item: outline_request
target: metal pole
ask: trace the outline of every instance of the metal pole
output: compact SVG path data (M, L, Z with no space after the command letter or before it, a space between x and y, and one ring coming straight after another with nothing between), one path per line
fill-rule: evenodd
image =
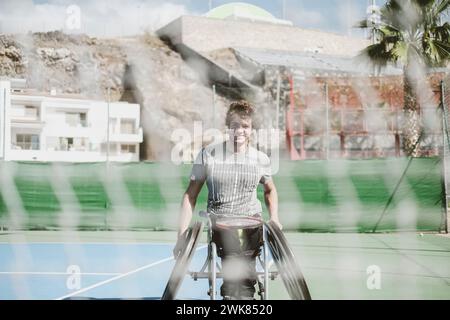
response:
M375 27L372 26L372 44L375 44ZM374 8L375 4L375 0L372 0L372 8Z
M278 69L277 76L277 83L276 102L276 125L275 127L278 131L279 127L279 123L280 105L280 98L281 82L281 78L279 70Z
M212 275L212 279L210 297L211 300L216 300L216 291L217 271L216 265L217 257L217 248L215 243L211 241L210 243L211 247L211 260L212 258L211 265L211 269L210 271Z
M6 95L7 91L8 90L4 89L3 96L3 120L2 118L3 123L3 127L2 146L2 159L5 160L6 158L6 117Z
M446 151L450 145L449 144L447 114L447 107L445 104L445 86L443 81L441 81L440 86L440 90L442 111L443 145L442 151L443 155L442 154L443 166L443 193L444 191L443 203L445 218L445 232L448 233L450 228L450 223L448 207L448 202L447 179L447 165L448 157L446 156L447 152Z
M329 140L329 114L328 89L328 85L329 84L325 83L325 98L326 120L326 142L325 140L326 146L326 159L329 160L329 145L330 147Z
M104 182L105 180L109 185L109 158L110 138L110 88L109 86L107 89L107 135L106 140L107 138L106 145L106 169L105 167L106 173ZM110 205L108 199L105 204L106 214L104 215L105 219L104 224L105 222L105 230L108 230L108 213Z
M350 0L347 0L346 3L346 17L347 23L346 27L347 31L347 36L351 37L352 35L352 22L350 10L351 5L350 4Z
M264 271L264 285L263 300L268 300L269 298L269 266L270 268L268 261L269 260L268 253L268 246L267 229L265 225L263 225L263 243L264 267L263 265Z
M216 85L214 85L212 86L213 92L213 128L216 129Z
M108 166L109 160L109 155L110 141L109 143L110 137L110 127L109 129L110 123L110 87L108 87L107 90L107 130L106 153L106 162Z

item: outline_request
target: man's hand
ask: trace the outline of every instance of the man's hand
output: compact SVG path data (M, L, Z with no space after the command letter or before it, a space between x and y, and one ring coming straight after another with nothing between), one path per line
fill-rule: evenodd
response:
M187 230L180 235L179 235L175 246L173 250L174 259L177 259L186 244L186 240L188 232L188 230Z
M279 219L270 219L269 221L273 223L281 230L283 229L283 228L282 224L277 220Z

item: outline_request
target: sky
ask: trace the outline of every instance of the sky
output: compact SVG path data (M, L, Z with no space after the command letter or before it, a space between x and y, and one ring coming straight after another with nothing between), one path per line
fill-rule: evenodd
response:
M183 14L202 15L209 11L210 5L212 8L234 1L220 0L130 0L126 1L120 0L0 0L0 33L20 33L55 30L62 30L69 33L86 33L93 36L123 36L136 34L145 31L153 31ZM366 9L372 0L248 0L244 2L256 5L268 11L278 18L284 18L293 22L295 26L361 37L365 34L351 26L366 16ZM376 0L377 4L381 5L386 0Z

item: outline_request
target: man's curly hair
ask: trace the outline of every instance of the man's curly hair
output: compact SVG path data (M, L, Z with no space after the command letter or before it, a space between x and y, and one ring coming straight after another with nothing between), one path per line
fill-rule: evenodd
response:
M236 101L231 103L227 112L226 117L226 126L229 127L230 125L232 116L237 115L242 118L250 118L252 121L255 113L255 109L249 102L244 100L239 100L241 101Z

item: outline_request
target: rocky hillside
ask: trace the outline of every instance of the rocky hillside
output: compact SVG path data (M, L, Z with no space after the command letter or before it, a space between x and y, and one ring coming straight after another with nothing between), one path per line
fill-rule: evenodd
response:
M59 93L79 94L88 98L106 100L109 87L111 101L122 100L141 103L142 125L144 129L145 141L142 154L146 160L160 160L169 158L172 145L170 136L174 129L185 128L192 132L194 120L203 121L206 129L212 122L212 90L200 82L199 75L186 64L179 55L158 38L149 34L130 38L102 39L94 38L84 35L69 35L59 32L48 32L16 36L0 35L0 77L25 78L27 82L27 87L46 92L54 89ZM219 115L224 114L226 101L219 98L216 109Z

